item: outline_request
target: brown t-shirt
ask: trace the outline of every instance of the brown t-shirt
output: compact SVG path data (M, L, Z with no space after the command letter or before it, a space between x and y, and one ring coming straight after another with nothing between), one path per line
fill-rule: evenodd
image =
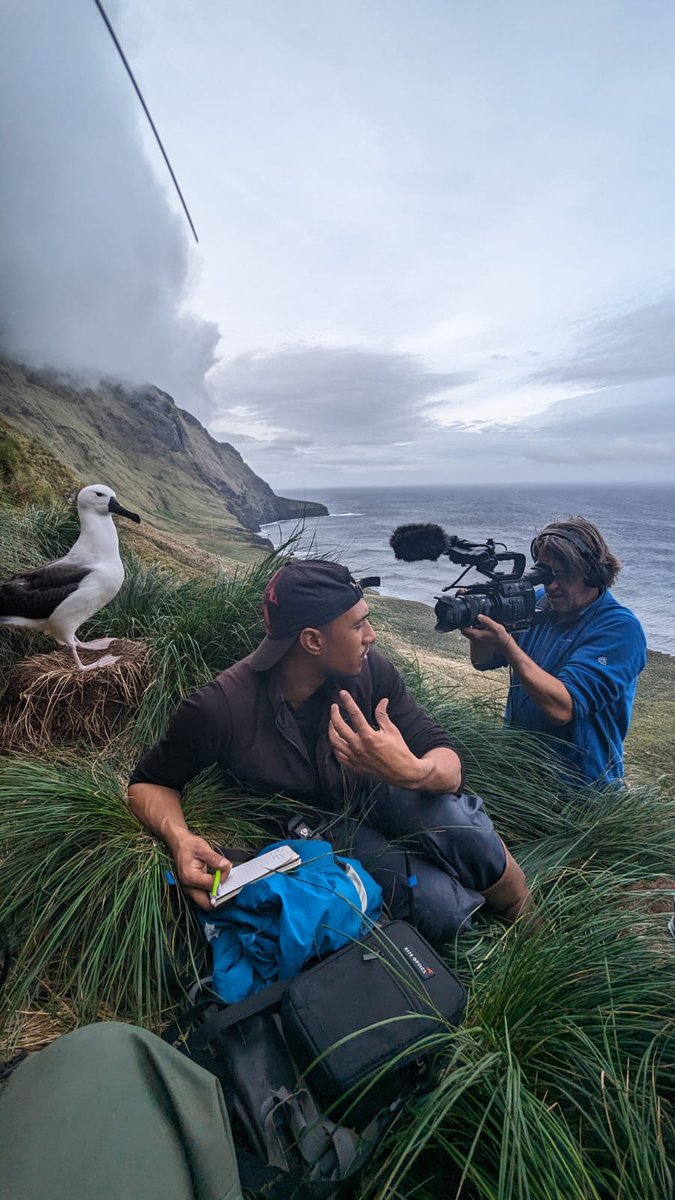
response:
M380 699L389 698L388 716L399 729L412 752L419 757L435 747L453 748L451 739L428 712L416 700L392 662L372 648L358 677L330 679L303 707L301 725L281 693L276 669L256 673L246 657L188 698L177 708L162 739L144 754L133 773L130 783L152 783L180 790L204 768L216 764L243 785L262 795L282 794L336 810L349 803L365 780L342 769L333 755L327 738L331 703L335 702L340 688L349 691L369 722L374 725L374 710ZM314 748L307 736L308 729L317 731ZM307 711L314 701L316 712Z

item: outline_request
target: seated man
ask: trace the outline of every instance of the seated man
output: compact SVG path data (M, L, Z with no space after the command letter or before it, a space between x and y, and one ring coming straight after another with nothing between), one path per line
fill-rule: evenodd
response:
M144 825L166 843L174 857L178 879L197 904L208 910L214 869L229 870L229 863L202 838L191 833L182 810L180 794L187 782L209 765L217 764L260 795L283 793L333 815L328 828L336 847L350 847L376 878L393 915L412 919L427 936L438 942L470 926L472 913L483 906L512 920L531 903L524 875L494 830L479 798L462 792L462 765L447 735L415 699L390 661L372 647L375 640L363 591L342 565L321 561L294 561L278 569L265 591L263 607L267 636L256 650L183 702L175 713L163 738L141 758L130 781L129 805Z
M480 670L509 666L512 673L505 715L508 724L557 737L561 743L555 748L572 783L620 785L624 772L623 749L631 718L639 674L647 663L647 648L644 630L633 612L619 603L608 590L621 568L595 524L580 516L547 525L532 541L532 559L551 568L553 576L536 603L542 619L523 632L512 636L503 625L481 615L481 629L462 629L469 641L472 664Z

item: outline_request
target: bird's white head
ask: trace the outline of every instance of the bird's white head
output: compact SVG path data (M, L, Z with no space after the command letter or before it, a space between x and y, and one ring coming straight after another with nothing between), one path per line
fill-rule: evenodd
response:
M96 513L109 517L112 512L126 517L136 523L140 523L140 516L123 508L118 502L114 491L105 485L99 484L92 484L81 489L77 496L77 502L78 512L82 518L83 513Z

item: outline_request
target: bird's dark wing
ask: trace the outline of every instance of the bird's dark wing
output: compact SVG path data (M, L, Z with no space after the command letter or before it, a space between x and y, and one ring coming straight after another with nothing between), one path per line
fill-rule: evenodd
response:
M90 572L90 568L62 563L52 563L13 577L0 586L0 616L20 616L32 619L47 619L63 600L75 590L79 584Z

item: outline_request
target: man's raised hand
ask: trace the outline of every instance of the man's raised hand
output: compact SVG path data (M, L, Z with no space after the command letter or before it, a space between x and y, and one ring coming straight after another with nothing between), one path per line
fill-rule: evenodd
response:
M388 699L382 699L374 710L378 728L373 730L349 692L340 691L340 704L332 704L328 734L330 743L337 760L345 767L359 774L371 775L393 786L412 788L425 773L425 768L419 759L411 752L397 727L390 719L387 711ZM341 707L349 720L342 716Z

